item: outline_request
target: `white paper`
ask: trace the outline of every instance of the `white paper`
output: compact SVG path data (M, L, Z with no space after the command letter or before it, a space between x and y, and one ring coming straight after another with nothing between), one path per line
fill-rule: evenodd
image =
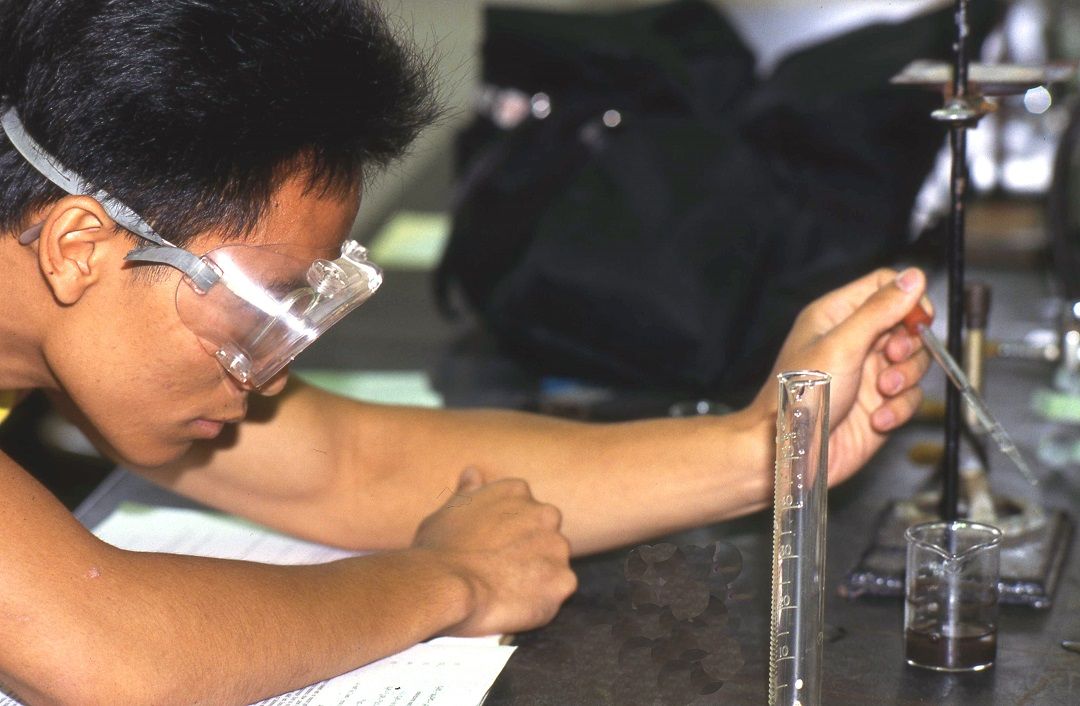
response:
M260 702L258 706L459 706L480 703L514 648L486 645L453 645L424 643L355 671L302 690Z
M96 536L114 546L133 551L160 552L278 564L310 564L323 563L359 554L286 536L263 527L228 515L202 511L162 507L150 507L136 503L124 502L92 531Z
M515 648L499 644L499 635L486 638L438 638L332 679L296 691L259 702L258 706L461 706L481 703ZM296 539L233 517L208 512L124 503L94 530L94 534L109 543L127 550L173 553L280 564L317 564L359 554ZM19 702L0 692L0 706L22 706Z

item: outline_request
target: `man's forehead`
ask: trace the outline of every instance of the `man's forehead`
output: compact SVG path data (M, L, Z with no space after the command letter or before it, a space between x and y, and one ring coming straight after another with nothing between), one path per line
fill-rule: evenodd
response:
M295 234L299 240L309 241L312 246L338 247L351 231L357 215L361 199L360 185L347 188L331 185L312 184L307 176L301 172L289 177L276 191L270 205L256 227L284 234Z
M317 257L336 256L343 242L349 238L357 215L361 199L359 187L352 189L310 187L308 180L297 174L282 183L256 221L246 233L239 234L213 229L193 239L190 248L205 250L231 244L266 245L285 245L316 253Z

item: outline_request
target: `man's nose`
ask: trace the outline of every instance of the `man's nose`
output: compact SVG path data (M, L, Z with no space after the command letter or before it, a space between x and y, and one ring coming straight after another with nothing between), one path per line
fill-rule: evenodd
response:
M288 381L290 371L289 366L285 366L282 370L277 373L265 384L261 387L253 390L257 394L268 397L274 396L282 392Z

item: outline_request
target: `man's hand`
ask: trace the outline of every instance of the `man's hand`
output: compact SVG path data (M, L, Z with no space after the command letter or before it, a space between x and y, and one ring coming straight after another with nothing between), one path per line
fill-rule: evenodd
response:
M931 362L919 339L910 335L899 325L904 316L918 303L926 288L923 272L913 268L899 274L883 268L830 293L811 303L800 313L779 354L774 372L814 368L832 375L830 410L831 427L829 457L829 484L841 482L858 470L882 445L888 432L908 421L922 398L918 383ZM776 381L770 378L751 406L757 414L776 419Z
M413 548L430 551L434 560L444 562L466 581L471 590L472 602L469 617L451 630L452 634L467 636L520 631L537 627L550 621L578 583L569 565L570 547L566 538L560 533L561 512L553 506L536 502L524 480L506 479L484 485L479 471L470 467L462 473L457 490L444 506L421 523L413 543Z

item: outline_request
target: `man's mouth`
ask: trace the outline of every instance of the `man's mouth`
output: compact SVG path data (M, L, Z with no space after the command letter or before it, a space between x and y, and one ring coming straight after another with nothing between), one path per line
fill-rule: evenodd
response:
M199 436L203 438L216 438L222 431L227 424L233 424L238 423L244 419L244 414L223 419L214 419L200 418L195 420L193 424Z

